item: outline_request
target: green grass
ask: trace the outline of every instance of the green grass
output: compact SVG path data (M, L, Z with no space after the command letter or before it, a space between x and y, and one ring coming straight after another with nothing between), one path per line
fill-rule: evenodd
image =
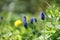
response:
M36 15L36 16L34 16L31 14L28 13L28 14L25 14L27 16L29 17L29 19L30 19L30 17L36 17L37 18L38 22L36 23L34 22L33 24L30 24L30 20L28 20L27 24L28 23L28 29L25 29L25 27L23 26L23 24L21 26L16 27L14 26L14 22L19 19L19 20L22 20L22 23L23 23L23 16L24 14L14 14L14 13L9 12L8 13L6 12L6 15L5 12L2 12L3 14L1 14L3 16L4 19L2 21L0 21L0 38L1 40L10 40L11 39L11 40L44 40L45 39L45 40L60 40L60 36L59 35L60 35L60 20L59 20L60 19L60 15L59 15L59 9L58 9L59 7L56 7L55 8L52 6L51 8L46 9L46 15L45 15L45 20L43 21L40 19L40 15ZM56 10L57 10L57 11ZM55 12L56 11L56 12ZM54 14L55 13L55 14Z

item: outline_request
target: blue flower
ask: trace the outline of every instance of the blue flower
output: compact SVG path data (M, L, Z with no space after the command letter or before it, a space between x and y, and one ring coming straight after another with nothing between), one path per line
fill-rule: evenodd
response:
M26 16L24 16L24 20L26 21Z
M27 22L26 21L22 22L24 23L24 27L27 28Z
M37 22L37 20L38 19L34 18L34 21Z
M31 24L33 24L33 18L31 18L30 21Z
M45 16L43 12L42 12L40 16L43 21L45 18Z

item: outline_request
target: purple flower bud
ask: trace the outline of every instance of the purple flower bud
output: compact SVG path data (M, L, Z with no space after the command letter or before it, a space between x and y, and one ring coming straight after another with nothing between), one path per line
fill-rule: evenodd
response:
M27 28L27 23L28 22L24 21L24 27Z
M33 18L31 18L30 21L31 24L33 24Z
M38 19L34 18L34 21L37 22L37 20Z
M45 18L45 16L43 12L42 12L40 16L43 21Z

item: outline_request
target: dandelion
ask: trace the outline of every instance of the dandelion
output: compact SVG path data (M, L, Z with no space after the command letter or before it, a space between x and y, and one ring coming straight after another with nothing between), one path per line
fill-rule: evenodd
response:
M45 18L43 11L41 14L41 19L44 20Z
M37 22L37 20L38 19L34 18L34 21Z
M22 24L22 21L21 20L17 20L14 22L14 26L16 26L16 27Z
M22 22L24 23L24 27L27 28L27 22L26 21Z
M31 18L30 21L31 24L33 24L33 18Z

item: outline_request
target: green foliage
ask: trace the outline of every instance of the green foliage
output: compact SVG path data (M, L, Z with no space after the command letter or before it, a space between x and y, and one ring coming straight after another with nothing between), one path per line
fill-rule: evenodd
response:
M2 11L0 15L3 16L3 20L0 20L0 38L1 40L60 40L60 12L59 11L60 11L60 8L59 5L56 4L56 3L53 3L53 2L55 2L55 1L52 1L52 3L51 3L51 0L48 1L48 0L44 1L44 0L13 0L13 3L15 3L15 9L14 10L17 14L14 13L14 12L11 12L9 11L8 13L7 11L3 11L3 12ZM40 11L40 6L42 10L45 10L46 9L46 11L45 11L45 20L43 21L40 19L40 15L34 16L31 14L30 13L35 13ZM23 12L23 13L27 12L26 16L28 16L28 18L29 20L27 22L28 23L28 29L25 29L24 25L23 25L23 16L24 14L18 14L19 13ZM22 23L21 26L17 26L17 27L14 26L14 23L16 20L22 20ZM33 24L30 24L30 19L31 17L36 17L37 18L37 23L33 22ZM45 4L46 1L49 3L51 3L51 5L48 8L45 8L47 4ZM4 0L0 0L0 6L2 6L4 4L5 1ZM8 1L6 0L7 3L11 2L11 1ZM57 0L58 3L58 0ZM44 4L44 5L43 5ZM18 12L18 13L17 12Z
M46 27L47 30L46 30L46 36L48 34L48 37L50 35L50 37L48 38L48 40L60 40L58 39L60 36L59 36L60 33L59 31L60 29L59 29L60 27L58 26L60 24L59 19L60 19L59 12L60 11L60 7L56 4L53 3L51 7L49 7L46 9L46 13L47 14L46 17L48 18L46 20L49 20L50 23L48 25L51 25ZM50 20L52 20L50 21ZM51 30L49 31L49 30ZM58 27L59 27L59 28Z

